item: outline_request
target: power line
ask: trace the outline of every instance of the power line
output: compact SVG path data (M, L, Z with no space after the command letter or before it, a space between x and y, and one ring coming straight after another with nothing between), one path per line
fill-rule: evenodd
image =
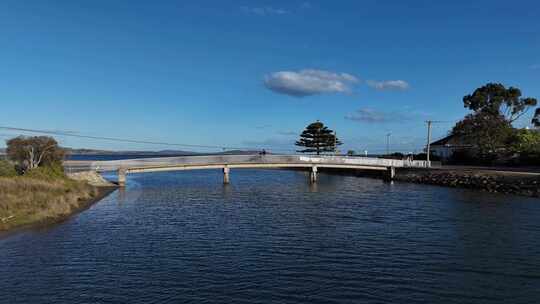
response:
M172 146L195 148L220 149L227 149L250 150L258 150L260 147L232 147L228 146L206 145L187 144L151 141L130 139L112 137L96 136L77 134L71 132L67 132L44 130L23 128L4 126L0 126L0 129L12 131L35 133L40 134L44 134L64 136L80 138L111 141L128 143L147 144L153 145ZM277 151L289 151L291 150L281 149L271 149Z
M236 147L232 146L206 145L202 145L183 143L176 143L156 141L141 140L125 138L101 136L97 136L81 134L74 131L63 131L36 129L24 128L9 126L0 126L0 130L42 134L53 135L77 138L100 140L129 143L146 144L151 145L172 146L192 148L228 150L260 150L264 148L279 152L296 152L296 149L292 148L289 149L276 147L269 144L265 145ZM386 150L387 155L390 149L390 138L391 134L389 131L386 135L387 142L385 148L377 148L367 149L370 151L378 151L382 152ZM7 137L12 136L11 134L0 133L0 137ZM449 123L452 121L431 121L434 123ZM404 151L410 149L404 147L398 150Z

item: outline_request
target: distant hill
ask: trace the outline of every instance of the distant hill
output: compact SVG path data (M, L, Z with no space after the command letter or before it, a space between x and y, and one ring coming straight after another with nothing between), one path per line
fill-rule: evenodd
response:
M250 150L229 150L227 151L215 153L209 153L207 154L214 155L255 155L260 153L260 151Z
M140 151L134 150L116 151L106 150L86 149L82 149L64 148L68 154L73 155L146 155L165 156L172 155L176 156L191 155L198 155L199 153L187 151L175 150L150 151Z
M190 151L176 150L145 151L130 150L122 151L101 150L95 149L83 149L65 148L67 155L89 155L112 156L117 156L121 155L126 156L132 155L143 156L154 156L158 157L175 156L184 156L207 155L254 155L259 153L261 151L245 150L230 150L221 152L207 153L194 152ZM5 154L5 148L0 148L0 155Z
M252 155L257 154L261 151L245 150L230 150L221 152L207 153L196 152L179 150L171 150L149 151L139 151L135 150L117 151L104 150L88 149L80 149L64 148L68 154L73 155L128 155L151 156L183 156L206 155Z

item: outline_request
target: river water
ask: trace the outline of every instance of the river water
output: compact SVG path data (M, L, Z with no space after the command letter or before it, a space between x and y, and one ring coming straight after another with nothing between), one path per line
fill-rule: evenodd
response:
M58 225L0 236L0 303L540 303L540 200L406 183L389 184L376 179L321 174L317 185L310 185L305 172L274 170L232 170L230 186L222 186L222 173L215 171L152 173L129 176L127 190L115 192L89 209Z

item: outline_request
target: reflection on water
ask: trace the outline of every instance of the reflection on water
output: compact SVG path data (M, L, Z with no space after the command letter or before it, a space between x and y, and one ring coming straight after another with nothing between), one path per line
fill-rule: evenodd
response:
M421 185L399 183L389 184L376 179L319 174L319 182L311 185L305 172L273 170L233 170L230 185L223 185L221 171L201 171L130 175L127 189L117 191L88 210L59 225L5 236L0 241L0 303L177 303L182 302L235 303L537 303L540 299L540 205L538 200Z

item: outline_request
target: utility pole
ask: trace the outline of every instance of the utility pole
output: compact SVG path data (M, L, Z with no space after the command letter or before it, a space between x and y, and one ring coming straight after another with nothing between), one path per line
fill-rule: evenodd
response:
M429 120L426 121L428 130L427 137L426 157L427 161L427 166L430 167L430 151L431 133L431 129L433 121Z
M386 136L387 138L386 143L387 145L386 150L386 154L388 155L390 154L389 150L390 152L390 139L391 133L387 133Z

